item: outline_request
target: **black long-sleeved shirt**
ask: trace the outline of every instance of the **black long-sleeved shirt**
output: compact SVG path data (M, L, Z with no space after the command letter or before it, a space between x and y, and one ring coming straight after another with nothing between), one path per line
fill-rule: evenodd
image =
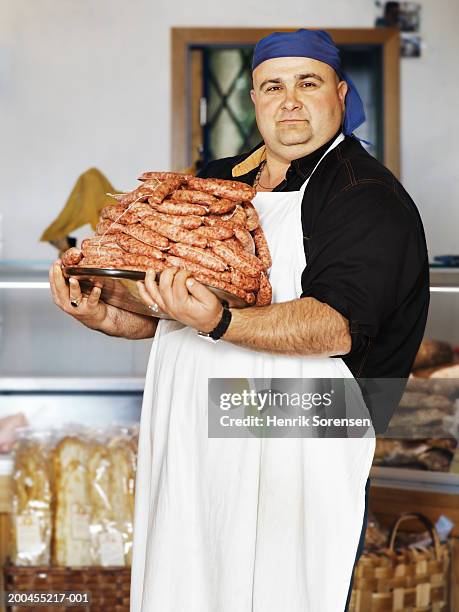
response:
M301 214L306 262L302 277L302 297L313 297L328 304L348 319L352 341L351 352L342 358L355 378L406 378L409 374L424 333L429 303L429 270L427 249L423 227L416 205L393 174L365 150L356 138L348 137L326 155L313 174L305 191ZM200 172L199 176L236 180L253 184L261 159L262 143L248 153L211 162ZM334 138L312 153L291 162L285 178L273 191L298 191Z

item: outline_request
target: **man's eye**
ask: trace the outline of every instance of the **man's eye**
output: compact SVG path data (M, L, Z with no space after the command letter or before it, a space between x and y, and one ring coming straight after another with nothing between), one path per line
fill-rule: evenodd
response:
M266 91L272 91L281 89L281 87L279 86L271 86L267 88Z
M311 87L316 87L316 84L313 82L304 82L300 84L301 86L306 88Z

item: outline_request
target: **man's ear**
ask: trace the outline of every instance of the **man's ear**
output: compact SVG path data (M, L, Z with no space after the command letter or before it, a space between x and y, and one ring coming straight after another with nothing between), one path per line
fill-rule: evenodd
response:
M348 90L348 86L346 81L343 80L338 83L338 87L337 90L340 103L343 113L345 109L345 98Z
M250 96L252 100L252 101L255 105L255 93L254 89L251 89L250 92Z

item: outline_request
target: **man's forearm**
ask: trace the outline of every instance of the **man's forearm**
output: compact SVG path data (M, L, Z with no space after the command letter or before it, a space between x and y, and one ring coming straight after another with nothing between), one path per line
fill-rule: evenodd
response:
M125 338L133 340L140 339L145 339L153 337L156 331L158 319L151 317L129 312L118 308L109 309L108 315L97 330L107 335Z
M223 339L234 344L255 350L278 354L294 355L327 356L348 354L351 347L351 340L348 322L346 318L329 306L313 298L303 298L263 307L255 307L244 309L232 309L232 318L231 323Z

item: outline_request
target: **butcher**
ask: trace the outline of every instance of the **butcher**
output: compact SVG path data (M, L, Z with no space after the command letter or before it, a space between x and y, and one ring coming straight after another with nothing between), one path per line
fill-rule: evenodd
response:
M258 378L299 379L403 378L408 375L423 335L429 302L428 258L422 223L415 204L393 174L367 152L353 132L365 121L364 107L353 81L343 72L338 49L327 32L302 29L295 32L275 32L260 40L254 49L252 98L262 142L248 153L211 162L201 173L200 178L237 180L256 188L255 205L271 254L272 305L230 308L187 271L167 267L156 282L154 270L148 270L138 292L153 314L164 311L170 320L130 313L100 302L100 287L84 297L75 279L67 287L57 260L49 273L55 304L88 327L110 335L133 339L153 338L146 376L140 429L131 592L132 612L279 612L335 612L348 609L355 563L362 549L368 503L369 475L375 447L374 435L358 437L213 437L208 434L208 380L221 377L245 381ZM388 414L378 414L376 432L387 426Z

